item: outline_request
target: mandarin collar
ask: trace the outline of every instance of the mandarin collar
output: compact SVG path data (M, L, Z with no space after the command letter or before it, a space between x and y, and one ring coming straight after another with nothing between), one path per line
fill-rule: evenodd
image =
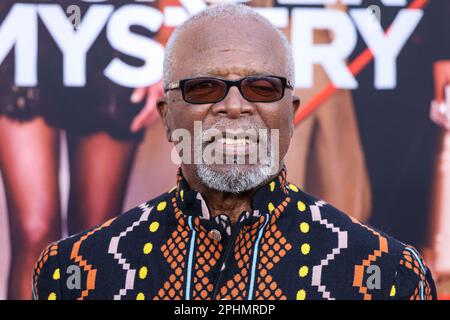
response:
M286 180L286 168L284 164L277 176L268 182L256 189L251 198L251 206L254 212L245 214L243 219L253 216L258 216L272 213L283 203L289 195L289 186ZM183 176L182 171L180 166L177 173L176 202L183 214L188 215L197 216L205 220L210 220L210 215L209 210L201 194L196 190L191 188L186 180Z

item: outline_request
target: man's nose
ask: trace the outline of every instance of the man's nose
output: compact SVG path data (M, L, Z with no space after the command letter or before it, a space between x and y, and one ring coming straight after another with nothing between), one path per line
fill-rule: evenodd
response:
M221 101L212 106L212 111L216 114L226 114L230 118L239 118L243 114L249 115L254 113L255 109L253 104L245 99L241 94L239 90L235 85L229 89L227 96Z

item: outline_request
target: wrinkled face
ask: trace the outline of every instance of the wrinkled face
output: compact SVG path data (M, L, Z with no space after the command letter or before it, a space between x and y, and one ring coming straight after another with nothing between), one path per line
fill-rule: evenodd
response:
M171 82L189 78L208 76L231 80L237 80L247 76L274 75L288 78L288 69L286 51L277 33L257 20L237 17L238 18L209 18L193 25L181 34L174 48L175 62ZM184 101L180 90L172 90L167 92L164 98L159 101L158 106L169 138L176 129L186 129L194 137L194 122L201 122L203 131L214 127L225 134L225 130L232 130L267 129L269 143L278 145L277 166L281 162L287 151L293 131L293 115L299 104L299 100L288 87L282 99L275 102L249 102L242 96L237 87L231 87L226 97L220 102L204 104L191 104ZM198 165L194 164L182 164L183 170L194 170L201 180L212 188L220 190L220 184L230 183L221 191L240 192L251 187L247 186L236 187L237 180L247 177L255 183L262 183L263 177L254 174L260 171L262 163L250 163L246 160L244 164L230 163L224 160L223 164ZM216 186L211 186L207 180L220 180ZM278 137L271 135L272 128L277 131ZM223 139L224 149L230 145ZM203 147L215 141L205 141ZM271 137L276 137L276 141L271 141Z

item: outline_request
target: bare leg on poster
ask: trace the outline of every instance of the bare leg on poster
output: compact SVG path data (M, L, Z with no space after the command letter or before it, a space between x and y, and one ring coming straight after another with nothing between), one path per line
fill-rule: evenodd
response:
M3 116L0 119L0 166L2 172L9 216L11 255L8 290L8 299L31 299L31 281L33 266L39 255L46 245L60 238L61 233L60 220L60 202L58 180L59 152L59 131L47 125L41 117L22 123Z
M130 173L137 147L137 143L133 141L123 141L115 140L106 133L101 132L83 136L68 133L68 140L71 184L70 185L68 216L68 226L69 234L73 234L101 223L121 213Z

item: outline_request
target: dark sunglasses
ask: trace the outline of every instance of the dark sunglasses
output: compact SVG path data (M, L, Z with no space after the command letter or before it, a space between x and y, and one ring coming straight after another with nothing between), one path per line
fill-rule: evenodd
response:
M245 99L251 102L274 102L283 98L286 87L292 90L293 88L291 84L286 78L277 76L248 76L235 81L227 80L211 77L206 77L190 78L171 83L165 88L165 92L172 90L180 89L184 100L188 103L193 104L203 104L216 103L222 101L227 95L232 86L237 86L241 94Z

